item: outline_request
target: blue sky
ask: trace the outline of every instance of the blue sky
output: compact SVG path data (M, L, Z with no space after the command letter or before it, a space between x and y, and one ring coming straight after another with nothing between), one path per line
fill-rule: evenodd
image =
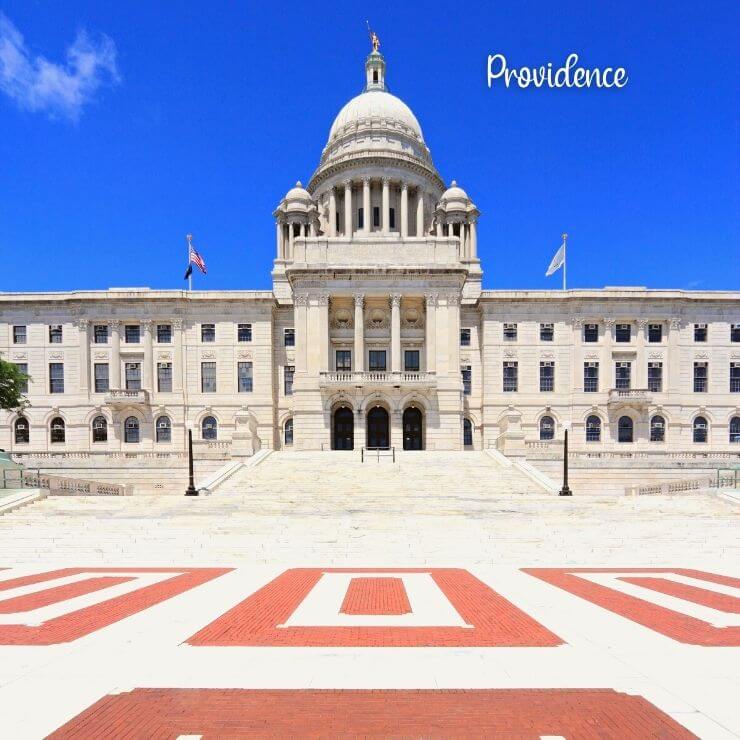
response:
M0 29L0 137L0 290L72 290L119 286L184 287L185 235L190 230L209 265L209 276L196 278L196 288L269 288L274 246L273 208L298 178L306 184L318 160L335 113L362 88L368 2L331 4L227 2L129 3L5 0ZM453 4L373 2L371 22L381 38L390 89L408 103L420 121L437 168L446 182L457 179L480 208L479 243L486 288L559 288L560 278L543 276L563 230L569 231L569 284L572 288L611 285L713 289L740 288L740 44L740 5L735 0L698 2L565 2ZM486 55L504 53L511 67L559 63L576 51L585 67L625 66L631 79L624 90L487 89Z

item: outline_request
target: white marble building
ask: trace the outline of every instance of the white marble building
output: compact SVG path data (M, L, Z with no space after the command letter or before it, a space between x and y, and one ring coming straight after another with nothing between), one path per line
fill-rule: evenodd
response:
M305 189L298 182L277 206L273 291L197 291L130 289L60 293L0 293L0 354L29 372L28 407L22 414L0 412L0 447L21 455L165 456L184 449L187 426L192 426L197 445L230 456L249 455L255 448L336 449L375 447L440 450L496 448L510 455L523 455L556 446L568 426L574 450L680 455L727 454L740 451L740 293L618 288L559 291L483 291L476 230L479 211L455 181L447 188L433 163L417 119L402 101L385 90L385 59L375 51L366 58L366 91L349 101L335 118L318 166Z

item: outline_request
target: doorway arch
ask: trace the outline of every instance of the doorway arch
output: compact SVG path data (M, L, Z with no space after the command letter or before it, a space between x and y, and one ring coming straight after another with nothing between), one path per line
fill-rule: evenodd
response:
M390 447L389 421L389 415L387 410L381 406L376 406L371 408L367 415L367 447L373 449L381 448L386 449Z
M410 406L403 413L403 450L423 450L423 416L421 411L418 407Z
M354 415L352 409L345 407L340 407L334 412L333 427L333 449L338 450L352 450L354 447Z

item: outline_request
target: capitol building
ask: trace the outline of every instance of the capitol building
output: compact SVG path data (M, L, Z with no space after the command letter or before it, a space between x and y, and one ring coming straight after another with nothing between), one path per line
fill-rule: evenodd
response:
M690 455L740 452L740 293L619 287L560 291L483 289L477 227L480 214L464 182L445 183L435 166L418 120L406 104L387 91L385 58L375 50L366 58L364 91L349 101L336 116L311 180L290 188L275 209L275 255L271 291L198 291L134 289L0 294L0 355L29 374L27 409L0 413L0 447L23 459L70 455L104 456L182 454L190 427L198 451L216 451L224 458L248 457L260 449L329 450L392 448L399 450L495 450L521 459L560 444L567 428L574 452Z

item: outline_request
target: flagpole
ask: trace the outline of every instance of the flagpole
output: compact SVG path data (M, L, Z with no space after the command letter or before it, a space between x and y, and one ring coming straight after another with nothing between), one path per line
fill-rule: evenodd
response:
M567 232L562 234L563 244L563 290L566 291L567 260L567 240L568 236Z
M186 237L188 245L188 266L190 266L190 251L192 235L188 233ZM192 268L188 277L188 290L192 292Z

